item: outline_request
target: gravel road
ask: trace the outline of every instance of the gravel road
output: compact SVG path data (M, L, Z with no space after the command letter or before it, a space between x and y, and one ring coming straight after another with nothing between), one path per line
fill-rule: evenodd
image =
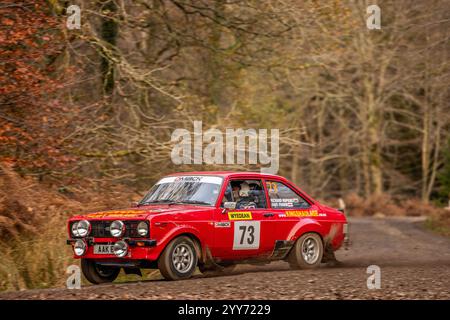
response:
M341 250L336 253L339 264L335 266L324 265L317 270L290 270L286 262L276 262L263 266L240 265L232 272L226 275L197 275L193 278L185 281L172 282L161 280L149 280L94 286L85 286L78 290L56 289L31 290L1 293L0 299L189 299L446 299L450 299L450 239L438 236L423 229L423 219L419 218L352 218L350 222L351 245L349 250ZM367 285L367 268L370 264L381 267L381 288L368 290Z

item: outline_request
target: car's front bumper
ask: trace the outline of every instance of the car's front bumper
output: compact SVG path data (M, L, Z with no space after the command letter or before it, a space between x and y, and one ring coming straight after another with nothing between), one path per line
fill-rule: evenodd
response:
M119 240L118 239L106 238L85 238L83 239L87 245L87 249L85 254L81 256L76 256L74 253L74 258L79 259L79 258L107 260L109 259L130 260L154 260L158 255L158 250L155 249L157 245L157 241L153 239L133 239L125 238L120 240L125 241L128 245L128 252L126 256L120 258L113 254L102 254L94 253L94 246L98 244L99 245L112 245ZM81 239L69 239L66 241L68 245L73 245L76 241Z
M152 239L122 239L131 247L137 246L142 247L155 247L157 243L156 240ZM114 244L115 241L109 241L104 239L94 238L88 238L84 240L86 241L88 245L101 244ZM66 241L68 245L71 245L80 239L67 239L67 241Z

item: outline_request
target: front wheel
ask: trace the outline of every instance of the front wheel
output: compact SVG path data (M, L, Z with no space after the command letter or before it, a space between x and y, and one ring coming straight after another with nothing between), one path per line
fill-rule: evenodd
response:
M180 280L189 278L194 273L198 260L194 242L188 237L180 236L171 241L166 247L158 260L158 268L165 279L170 280Z
M309 269L314 268L319 266L321 262L323 254L323 243L321 238L318 234L314 233L306 233L299 238L291 250L287 259L292 269Z
M116 267L102 266L98 264L94 261L89 259L81 259L81 267L83 274L88 281L93 284L97 284L113 282L117 277L120 271L120 268Z

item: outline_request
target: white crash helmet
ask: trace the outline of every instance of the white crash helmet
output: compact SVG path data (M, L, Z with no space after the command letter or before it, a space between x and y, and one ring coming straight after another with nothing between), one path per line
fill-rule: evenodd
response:
M247 197L249 196L250 188L249 184L246 182L242 182L240 186L239 195L241 197Z

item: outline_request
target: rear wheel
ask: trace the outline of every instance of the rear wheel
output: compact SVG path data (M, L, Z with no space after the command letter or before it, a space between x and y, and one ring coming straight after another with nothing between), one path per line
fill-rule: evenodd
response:
M297 240L288 257L288 261L292 269L307 269L314 268L319 266L321 262L323 254L323 243L321 238L318 234L314 233L306 233Z
M198 259L194 242L189 237L181 236L171 241L166 247L158 260L158 268L165 279L170 280L178 280L190 278L197 265Z
M89 259L81 259L81 267L83 274L88 281L93 284L97 284L113 282L117 277L121 269L118 267L101 266L94 261Z

